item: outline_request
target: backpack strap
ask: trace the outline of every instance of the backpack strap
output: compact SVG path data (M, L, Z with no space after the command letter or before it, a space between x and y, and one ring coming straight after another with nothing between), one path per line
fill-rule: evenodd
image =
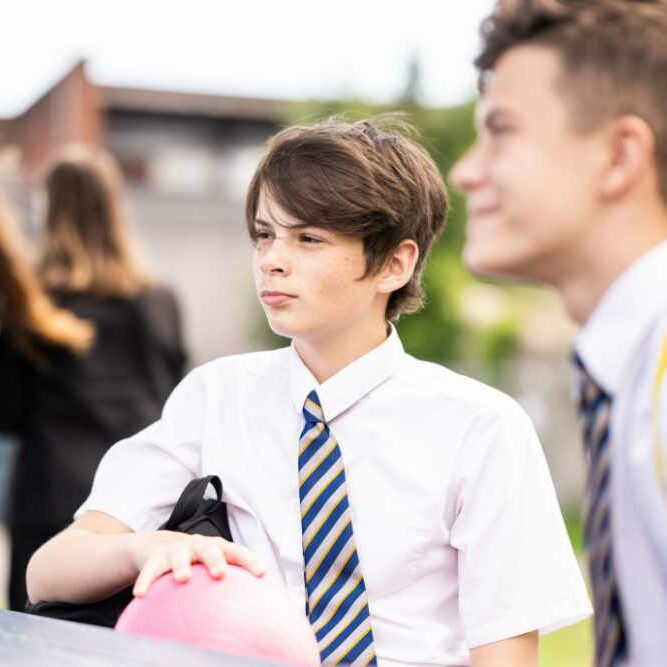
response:
M217 502L222 500L222 484L220 478L215 475L209 475L204 477L195 479L189 482L183 491L177 502L171 515L168 520L162 527L162 529L169 530L177 530L178 526L195 515L204 498L205 493L210 483L216 491Z
M228 521L226 505L222 501L222 484L219 476L212 475L190 481L181 494L168 521L159 529L218 537L233 541ZM121 612L133 598L131 585L104 600L80 604L45 601L26 605L27 613L60 619L110 627L115 625ZM217 500L203 498L209 484L213 486L217 495Z

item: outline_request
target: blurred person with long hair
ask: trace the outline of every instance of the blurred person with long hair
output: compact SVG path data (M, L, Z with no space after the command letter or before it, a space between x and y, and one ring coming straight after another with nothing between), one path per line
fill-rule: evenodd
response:
M0 395L11 398L0 406L2 429L16 434L20 444L9 496L8 522L12 537L9 607L22 611L26 603L25 574L27 562L36 548L71 522L72 514L88 494L98 462L110 444L143 428L158 418L164 401L184 373L185 361L178 304L171 290L155 284L137 261L122 213L120 173L111 155L100 149L83 146L65 147L45 179L48 203L37 269L39 285L59 308L74 315L60 315L71 320L76 316L94 330L94 339L85 352L81 332L76 346L52 345L52 339L36 338L17 326L17 334L3 336L4 364L0 374ZM51 316L51 326L58 330L58 321Z
M90 324L55 306L41 287L39 282L26 262L24 245L18 231L17 223L5 202L0 198L0 432L14 430L19 418L27 374L25 370L32 364L39 365L44 364L44 357L40 350L48 347L65 349L74 354L81 354L90 347L95 331ZM1 439L0 445L3 449L2 470L1 508L0 521L6 521L6 484L13 457L4 452L11 444Z

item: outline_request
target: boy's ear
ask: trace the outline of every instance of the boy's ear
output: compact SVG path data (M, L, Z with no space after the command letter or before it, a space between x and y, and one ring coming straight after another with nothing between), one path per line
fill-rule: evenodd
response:
M655 140L653 132L645 120L635 116L625 116L616 119L610 124L608 142L609 146L607 164L602 178L600 191L603 198L607 200L612 200L624 195L628 190L632 189L643 176L654 160Z
M414 273L415 267L419 257L419 249L416 242L410 239L405 239L398 244L388 257L382 270L379 272L377 286L380 293L390 293L399 289L408 283Z

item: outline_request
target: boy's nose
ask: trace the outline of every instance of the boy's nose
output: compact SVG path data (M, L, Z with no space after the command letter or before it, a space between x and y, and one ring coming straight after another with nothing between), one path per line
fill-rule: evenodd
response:
M481 160L480 152L475 144L458 160L452 168L450 174L450 178L455 188L464 193L468 193L477 187L483 180L483 167Z
M280 246L284 245L277 238L271 245L271 247L265 251L260 262L260 268L263 273L268 274L272 274L285 275L289 273L289 262L284 248Z

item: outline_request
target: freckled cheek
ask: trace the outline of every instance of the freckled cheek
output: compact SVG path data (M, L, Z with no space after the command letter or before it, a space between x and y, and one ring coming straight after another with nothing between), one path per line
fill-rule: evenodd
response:
M320 283L319 290L320 299L321 298L336 307L337 300L345 294L346 288L343 281L339 275L332 274Z
M320 302L327 305L326 307L330 309L336 310L343 305L350 287L348 277L345 271L334 271L321 277L317 284L317 297Z

